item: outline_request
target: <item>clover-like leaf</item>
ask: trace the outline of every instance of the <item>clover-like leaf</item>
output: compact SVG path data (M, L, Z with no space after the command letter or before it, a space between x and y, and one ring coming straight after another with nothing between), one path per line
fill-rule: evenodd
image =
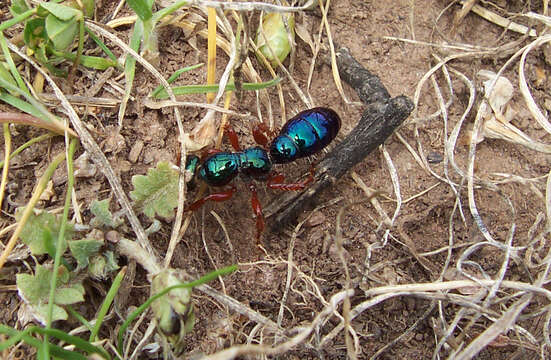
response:
M33 255L37 255L48 254L53 257L55 256L56 243L59 237L60 221L55 215L47 212L43 212L39 215L31 214L20 235L23 242L28 245ZM61 250L64 252L67 245L67 240L72 239L73 227L69 222L65 228L64 239L64 243ZM16 214L16 220L20 218L22 211L18 210Z
M143 211L148 217L152 218L157 214L163 217L169 217L173 215L173 210L178 206L178 173L166 162L161 162L154 168L149 169L146 176L142 175L137 175L132 177L132 182L135 190L130 193L131 198L139 204L143 206Z
M96 255L99 251L104 242L94 239L82 239L80 240L70 241L69 246L71 253L77 262L77 271L85 268L88 266L90 257Z
M74 41L78 33L78 23L73 19L66 20L62 20L54 15L50 14L46 17L45 26L48 37L52 42L56 50L63 50L68 48Z
M38 16L46 16L49 12L49 14L53 15L62 21L79 20L82 18L82 12L76 8L60 4L53 2L41 2L37 10Z
M45 324L46 312L48 303L51 280L53 274L51 269L41 265L37 265L35 269L35 274L16 274L16 283L20 297L29 305L36 319ZM58 305L68 305L84 301L84 286L79 282L70 282L70 275L63 266L59 268L64 270L58 277L57 285L54 298L54 320L58 320L67 319L67 313Z
M121 218L113 216L113 215L109 209L109 205L110 199L105 199L100 201L94 200L90 206L90 211L95 216L91 219L90 224L95 227L107 226L108 227L115 228L119 226L123 221Z

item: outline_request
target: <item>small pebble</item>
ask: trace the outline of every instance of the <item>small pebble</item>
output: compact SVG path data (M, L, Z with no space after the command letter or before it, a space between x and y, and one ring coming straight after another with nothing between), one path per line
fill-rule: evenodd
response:
M117 231L111 230L105 234L105 240L109 241L107 242L115 243L115 244L119 242L121 237L121 236Z
M431 164L437 164L443 161L443 157L440 153L434 152L430 152L427 156L427 161Z

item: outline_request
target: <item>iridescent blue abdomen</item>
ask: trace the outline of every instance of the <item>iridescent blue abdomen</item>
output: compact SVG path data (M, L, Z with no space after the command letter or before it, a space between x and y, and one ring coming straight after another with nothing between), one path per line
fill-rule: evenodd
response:
M328 108L318 107L301 112L287 122L281 130L279 136L274 139L270 146L270 153L273 163L288 163L300 158L312 155L318 152L328 145L336 136L341 126L341 122L339 117L336 112Z
M238 175L240 163L239 153L222 152L218 152L206 158L201 165L199 172L199 177L206 183L211 186L222 186L227 184L233 180Z

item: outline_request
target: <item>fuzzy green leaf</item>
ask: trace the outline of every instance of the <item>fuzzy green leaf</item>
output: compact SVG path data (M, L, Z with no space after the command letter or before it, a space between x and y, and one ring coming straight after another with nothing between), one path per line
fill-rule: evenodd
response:
M90 224L95 227L108 226L106 227L116 228L122 223L122 219L118 217L114 217L109 209L109 205L110 199L105 199L100 201L94 200L90 206L90 211L95 217L91 219Z
M16 282L19 294L31 308L38 319L45 319L52 274L52 270L38 264L35 269L35 274L16 274ZM71 283L69 277L69 273L66 272L58 277L58 282L54 299L55 304L63 305L72 304L84 301L84 288L81 283ZM54 320L66 319L67 315L64 310L54 305Z
M40 319L40 322L45 323L45 319L47 318L48 310L48 304L43 304L41 305L31 306L35 316ZM54 304L53 309L52 317L52 321L64 320L68 320L68 314L63 308L59 306Z
M130 193L132 199L143 206L143 211L148 217L152 218L157 214L163 217L169 217L173 215L173 210L178 206L178 174L176 170L172 169L167 162L160 162L155 169L148 169L147 176L141 175L133 176L132 181L135 190Z
M48 254L53 257L55 254L56 244L59 234L60 224L60 220L52 214L47 212L44 212L38 215L31 214L20 235L23 242L29 246L33 255L37 255ZM65 243L62 247L64 253L67 241L72 238L73 228L72 224L67 224L64 235ZM22 213L21 209L19 209L16 214L16 219L19 219Z
M77 261L77 267L76 271L80 270L87 267L89 263L89 258L94 255L98 253L103 243L102 241L94 239L82 239L82 240L69 241L69 247L71 252L73 256Z

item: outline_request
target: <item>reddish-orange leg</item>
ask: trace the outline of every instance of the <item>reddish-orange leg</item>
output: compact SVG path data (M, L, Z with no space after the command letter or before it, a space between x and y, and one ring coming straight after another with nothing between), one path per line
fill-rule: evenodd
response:
M235 151L241 151L241 148L239 142L238 137L235 131L229 122L227 124L226 122L224 129L224 133L228 138L231 144Z
M230 199L237 190L235 186L232 186L230 189L210 194L196 201L184 210L187 211L194 211L198 209L205 203L208 201L213 201L220 202L225 201Z
M249 190L251 191L251 204L256 221L256 226L257 234L256 238L258 243L260 241L260 237L265 227L265 223L260 202L258 199L257 192L255 185L251 183L249 186Z
M297 191L305 189L308 185L314 181L315 169L313 165L310 168L310 172L309 176L305 179L299 182L295 183L285 183L284 180L285 180L284 175L277 173L271 173L267 181L267 186L272 189L277 189L287 191Z
M252 133L256 143L260 145L265 148L267 147L269 140L267 136L273 137L276 133L275 131L271 131L264 123L257 123L253 128Z

